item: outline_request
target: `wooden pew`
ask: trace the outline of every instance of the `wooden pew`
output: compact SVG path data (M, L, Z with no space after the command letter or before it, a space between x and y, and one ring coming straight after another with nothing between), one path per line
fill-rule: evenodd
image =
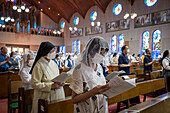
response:
M50 102L49 102L46 100L39 99L38 104L38 113L73 113L74 111L74 105L73 105L71 97L69 98L68 98L56 101Z
M148 80L155 79L161 77L162 77L161 70L156 70L158 71L149 72L151 71L146 71L145 74L145 78L144 76L145 80Z
M142 82L136 83L136 87L133 88L125 92L114 97L110 99L108 99L109 106L111 104L117 103L122 101L127 100L131 98L133 98L137 96L149 93L154 91L157 90L165 88L165 79L163 78L159 78L161 79L155 79Z
M0 98L3 98L8 97L8 79L9 73L7 72L0 72Z
M137 96L151 92L155 90L159 90L160 89L165 88L165 79L163 78L158 79L150 80L142 82L136 84L136 87L125 92L114 97L110 99L108 99L109 105L112 104L120 102L126 100L130 99ZM71 98L71 97L63 100L56 101L50 102L49 102L45 100L39 100L39 105L38 105L39 107L38 108L39 112L37 113L73 113L73 104Z
M7 72L0 72L0 98L3 98L8 97L8 80L10 79L12 81L21 81L20 77L17 72L9 71L5 71Z
M19 91L18 92L19 87L22 87L22 82L20 81L11 81L9 78L8 83L8 113L13 113L11 112L15 113L15 110L18 109L18 99L19 95L18 97Z
M33 89L28 90L24 90L24 88L22 87L20 88L19 89L19 101L18 99L19 103L18 105L19 109L19 113L30 113L28 111L30 110L29 107L31 108L33 97L34 93L33 95L34 91Z
M129 112L138 113L170 113L170 108L169 110L170 102L170 92L159 96L155 98L153 98L147 101L136 105L131 107L128 109L126 109L120 112L121 113L131 113Z

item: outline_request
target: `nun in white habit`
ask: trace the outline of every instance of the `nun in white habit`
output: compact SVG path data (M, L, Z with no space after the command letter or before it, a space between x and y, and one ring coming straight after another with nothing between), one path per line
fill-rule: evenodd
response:
M101 37L96 36L95 38L90 39L85 48L78 58L76 59L79 60L79 63L77 63L74 69L72 77L73 79L71 84L70 87L72 90L72 98L74 105L74 113L108 113L108 106L107 99L102 93L106 91L110 88L106 83L105 77L104 77L102 68L100 64L99 64L102 60L104 56L103 57L100 53L102 48L103 48L105 53L107 53L109 47L107 42Z
M51 81L53 79L60 74L59 73L59 72L57 64L51 59L54 59L56 55L56 50L54 45L49 42L42 42L39 49L36 57L34 63L30 72L31 75L32 73L31 84L31 85L34 90L34 96L33 100L32 113L38 113L38 99L45 99L49 101L57 100L66 98L65 97L65 96L63 88L64 83L55 83Z
M22 62L22 65L20 71L20 76L25 90L32 89L31 84L31 76L33 76L29 73L33 64L34 60L33 54L24 54Z

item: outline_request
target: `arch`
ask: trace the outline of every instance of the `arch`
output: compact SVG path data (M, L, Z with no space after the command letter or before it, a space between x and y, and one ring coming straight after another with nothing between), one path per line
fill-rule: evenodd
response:
M117 47L117 40L116 35L113 35L111 38L111 53L116 53L117 49L116 51Z
M157 29L153 31L152 36L152 55L153 59L157 59L160 53L161 47L161 31L158 29Z
M144 50L149 49L150 43L150 35L149 31L144 31L142 34L141 48L141 56L143 52L144 54L145 52L146 51Z
M124 35L122 34L121 33L118 37L118 46L117 53L122 53L122 50L121 47L122 49L122 45L123 47L125 43L124 39Z

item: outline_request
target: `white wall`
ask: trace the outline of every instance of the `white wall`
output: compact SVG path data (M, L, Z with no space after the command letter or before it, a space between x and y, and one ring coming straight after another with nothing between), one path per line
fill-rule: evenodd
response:
M81 43L84 47L87 42L89 38L95 36L95 35L93 35L85 36L85 27L89 27L91 22L90 17L90 15L92 11L96 11L98 12L98 16L96 21L100 21L102 26L103 26L103 32L102 34L98 34L96 35L100 36L104 37L109 44L110 44L111 37L114 35L119 36L119 34L124 34L125 38L125 41L129 41L129 46L131 53L140 53L141 45L141 39L140 41L143 31L149 30L148 31L150 32L150 36L151 38L151 33L156 29L160 29L162 33L162 39L161 50L170 49L170 43L169 45L170 39L170 31L169 33L170 26L170 22L169 24L165 24L152 26L138 28L134 28L134 20L131 20L130 24L130 28L129 30L125 30L113 32L106 33L105 30L106 22L114 21L118 20L123 19L123 17L126 13L135 12L139 15L155 12L160 11L166 9L170 9L170 0L158 0L156 4L155 5L151 7L147 7L144 3L144 0L136 0L133 6L131 7L129 2L126 0L117 1L113 0L114 1L111 1L106 10L105 14L96 6L91 7L88 11L84 19L79 15L81 14L76 13L73 15L69 23L66 22L65 31L65 35L64 44L65 44L67 48L67 52L71 52L72 50L72 42L75 40L80 39ZM79 28L83 28L83 36L74 38L70 38L70 33L69 28L70 26L73 27L75 26L73 21L76 16L78 16L80 19L80 23L75 27ZM117 4L117 3L121 3L123 7L123 9L121 13L117 16L114 15L112 11L113 6ZM64 20L63 18L60 22Z

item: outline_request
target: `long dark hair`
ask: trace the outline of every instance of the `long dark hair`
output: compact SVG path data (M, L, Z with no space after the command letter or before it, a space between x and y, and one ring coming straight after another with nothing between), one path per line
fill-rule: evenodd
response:
M168 56L169 52L169 50L165 50L163 54L163 57L161 58L161 62L160 62L162 66L162 62L164 58Z

